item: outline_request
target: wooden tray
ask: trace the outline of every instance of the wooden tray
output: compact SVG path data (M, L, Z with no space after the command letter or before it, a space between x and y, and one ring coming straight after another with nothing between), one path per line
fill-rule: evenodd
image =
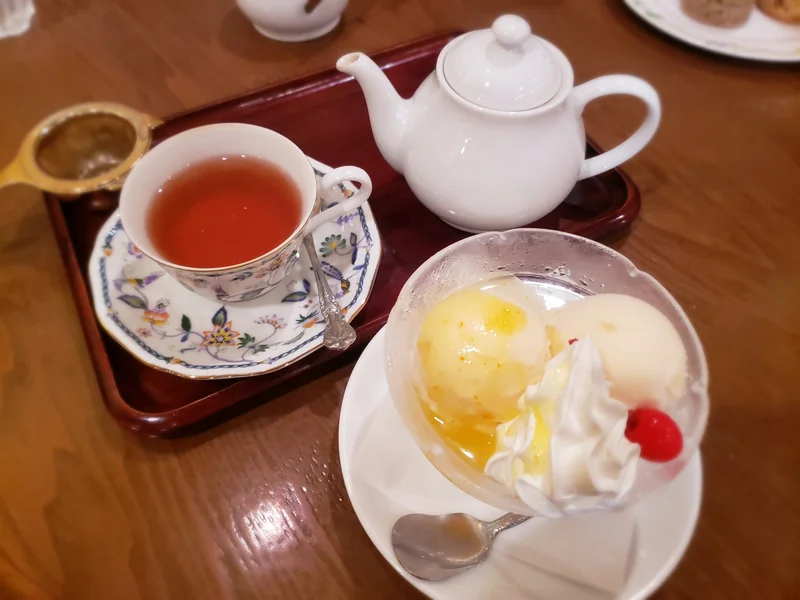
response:
M374 186L371 204L383 243L383 255L372 297L354 322L359 338L352 349L341 355L322 350L278 372L240 380L192 381L154 370L139 362L101 330L95 318L85 270L97 232L116 205L116 196L98 193L65 204L51 196L45 198L68 272L89 349L108 409L123 426L145 435L158 436L201 429L275 396L349 360L381 329L404 282L421 263L440 249L464 237L465 233L445 225L414 198L404 180L384 162L374 143L362 94L353 79L331 70L171 117L155 131L158 141L187 129L210 123L231 121L251 123L274 129L295 141L307 154L331 166L355 164L370 172ZM578 183L564 204L535 225L598 238L621 233L637 216L640 206L638 189L622 171L617 170ZM422 40L380 53L375 58L403 96L409 96L434 68L437 55L454 34L446 34ZM589 155L597 154L590 143Z

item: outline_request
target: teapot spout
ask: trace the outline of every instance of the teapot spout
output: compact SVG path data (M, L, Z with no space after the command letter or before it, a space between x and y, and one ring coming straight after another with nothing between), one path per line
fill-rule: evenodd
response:
M365 97L374 138L379 149L385 160L397 171L402 173L404 140L409 125L410 107L411 101L401 98L380 68L365 54L357 52L342 56L336 63L336 68L340 71L353 76L362 89Z

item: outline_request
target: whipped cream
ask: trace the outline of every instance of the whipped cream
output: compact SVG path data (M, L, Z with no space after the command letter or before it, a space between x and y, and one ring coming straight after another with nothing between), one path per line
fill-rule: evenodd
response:
M588 336L569 346L548 362L542 381L536 385L529 386L518 402L519 416L497 427L497 451L486 464L485 473L505 486L537 513L550 518L578 512L609 508L623 503L635 480L640 447L624 438L628 412L627 406L609 395L610 384L607 380L601 356Z

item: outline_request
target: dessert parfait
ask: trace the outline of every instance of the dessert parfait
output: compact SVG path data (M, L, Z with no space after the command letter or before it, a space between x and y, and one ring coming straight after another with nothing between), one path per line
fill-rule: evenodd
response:
M680 307L656 281L635 269L625 258L599 244L558 232L517 229L506 233L489 233L464 240L430 259L408 282L389 320L387 356L392 397L426 456L450 481L484 502L514 512L554 518L581 512L621 507L675 476L693 453L702 434L707 414L706 366L698 339ZM554 267L547 257L563 257Z

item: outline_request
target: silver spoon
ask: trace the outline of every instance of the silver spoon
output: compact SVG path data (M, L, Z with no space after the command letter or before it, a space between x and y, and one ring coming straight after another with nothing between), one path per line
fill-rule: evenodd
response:
M309 257L315 277L320 300L320 310L325 322L325 328L323 336L323 343L325 347L332 350L341 351L351 346L356 339L357 335L355 330L344 318L335 296L328 283L317 254L311 234L304 237L304 246Z
M434 581L443 580L480 564L487 558L496 534L525 522L532 517L509 513L491 522L482 521L463 513L445 515L408 514L398 519L392 530L392 544L396 557L405 570L419 579Z

